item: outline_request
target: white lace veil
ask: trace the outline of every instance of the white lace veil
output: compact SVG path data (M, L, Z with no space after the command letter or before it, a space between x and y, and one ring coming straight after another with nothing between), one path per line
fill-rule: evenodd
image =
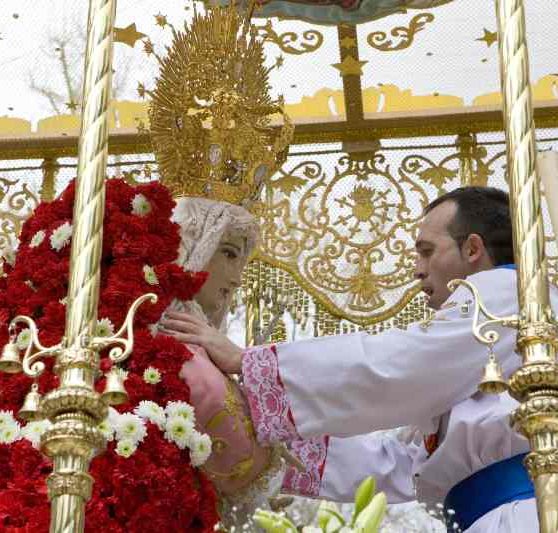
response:
M225 232L239 233L247 238L247 252L251 253L257 243L258 233L258 227L255 218L242 207L223 202L200 198L179 198L172 217L173 221L179 224L181 240L179 251L178 263L186 270L195 271L202 271L216 251Z
M232 232L246 237L247 247L247 254L251 253L256 246L259 233L256 219L242 207L223 202L203 198L185 197L178 199L172 218L173 222L179 223L181 239L177 263L186 270L202 272L216 251L223 236L227 232ZM201 308L196 302L180 302L176 301L171 304L171 309L188 311L192 314L205 317ZM225 321L219 326L223 329Z

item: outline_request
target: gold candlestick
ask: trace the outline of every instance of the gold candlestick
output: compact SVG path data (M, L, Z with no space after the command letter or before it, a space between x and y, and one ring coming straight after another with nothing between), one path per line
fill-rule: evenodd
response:
M536 132L533 118L525 19L523 0L495 0L499 30L499 45L502 89L503 93L514 242L518 272L519 329L518 334L518 350L525 364L510 378L510 393L522 404L511 416L515 427L529 439L531 451L524 462L535 484L540 531L547 533L558 531L558 377L556 359L557 328L550 305L548 278L545 257L545 243L539 182L536 171Z
M550 307L549 286L545 257L545 243L540 188L536 170L535 128L533 117L523 0L496 0L499 35L500 64L507 146L507 156L515 255L517 267L519 314L506 317L496 317L484 308L477 290L469 281L455 280L450 283L450 290L461 284L469 288L475 300L472 332L479 341L491 347L499 338L498 332L490 327L500 325L518 329L517 347L524 363L511 377L508 384L500 377L492 350L483 384L484 392L500 392L506 388L521 405L512 413L511 422L517 430L528 438L531 449L525 460L525 465L534 482L540 528L542 533L556 533L558 529L558 366L556 362L558 343L558 325Z
M108 126L107 115L111 92L113 31L116 6L116 0L90 0L81 133L79 150L77 183L75 196L69 289L67 303L65 338L57 355L56 370L60 378L60 387L46 395L41 404L42 411L54 424L42 440L42 450L53 459L54 469L48 480L48 489L51 502L51 533L83 532L85 505L91 494L93 480L88 473L90 461L105 445L105 440L96 425L106 416L107 408L94 388L94 382L99 366L98 350L91 343L97 318L105 191L105 178L108 149Z

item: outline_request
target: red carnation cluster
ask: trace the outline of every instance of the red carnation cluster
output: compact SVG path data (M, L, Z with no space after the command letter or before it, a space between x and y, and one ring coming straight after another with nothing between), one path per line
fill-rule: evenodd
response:
M175 263L180 239L178 226L170 220L174 202L166 188L155 182L134 187L117 178L107 182L100 292L99 319L108 319L118 330L133 300L148 292L157 293L158 304L143 303L136 316L134 331L134 351L127 363L128 378L125 385L131 400L118 411L130 411L142 400L151 400L162 406L171 401L189 401L189 389L179 374L184 361L192 356L187 348L170 337L152 336L147 327L157 321L173 299L190 300L206 279L206 274L185 272ZM141 532L146 531L211 532L218 520L216 492L203 473L190 465L189 452L166 440L157 426L147 422L148 435L130 458L124 458L114 452L115 443L109 442L107 453L93 460L91 472L95 479L93 496L87 507L86 531ZM64 300L67 294L70 246L68 242L55 250L50 239L61 226L72 221L74 186L73 182L56 201L39 205L23 228L15 265L5 267L6 275L0 279L0 346L8 341L7 324L16 314L24 314L33 318L39 327L41 343L48 346L58 343L62 337L66 310ZM48 532L50 506L47 500L45 479L51 470L50 463L25 439L9 445L0 444L0 532ZM0 374L0 410L19 411L32 380L23 375ZM44 393L58 385L50 364L39 380L40 391ZM162 377L157 384L147 384L142 376L148 366L156 368ZM132 206L139 194L149 207L139 214ZM145 268L156 276L146 280ZM101 367L106 371L110 364L104 359Z

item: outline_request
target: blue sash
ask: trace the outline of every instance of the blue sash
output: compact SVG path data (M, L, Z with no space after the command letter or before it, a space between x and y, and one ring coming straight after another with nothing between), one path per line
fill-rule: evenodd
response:
M520 454L508 459L495 463L476 472L453 487L446 497L444 504L446 512L451 508L455 513L450 520L457 522L463 531L467 529L477 520L487 513L503 504L535 497L534 487L523 464L523 460L526 454Z
M494 268L501 268L505 269L516 270L517 269L516 265L512 263L513 264L509 264L499 265Z

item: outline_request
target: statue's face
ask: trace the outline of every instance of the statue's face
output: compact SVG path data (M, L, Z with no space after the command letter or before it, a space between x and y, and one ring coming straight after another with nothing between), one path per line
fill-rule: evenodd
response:
M240 286L243 270L247 264L248 253L246 236L226 232L223 236L215 253L204 269L209 275L208 279L196 297L197 301L201 306L210 322L215 326L219 326L230 305L234 290Z

